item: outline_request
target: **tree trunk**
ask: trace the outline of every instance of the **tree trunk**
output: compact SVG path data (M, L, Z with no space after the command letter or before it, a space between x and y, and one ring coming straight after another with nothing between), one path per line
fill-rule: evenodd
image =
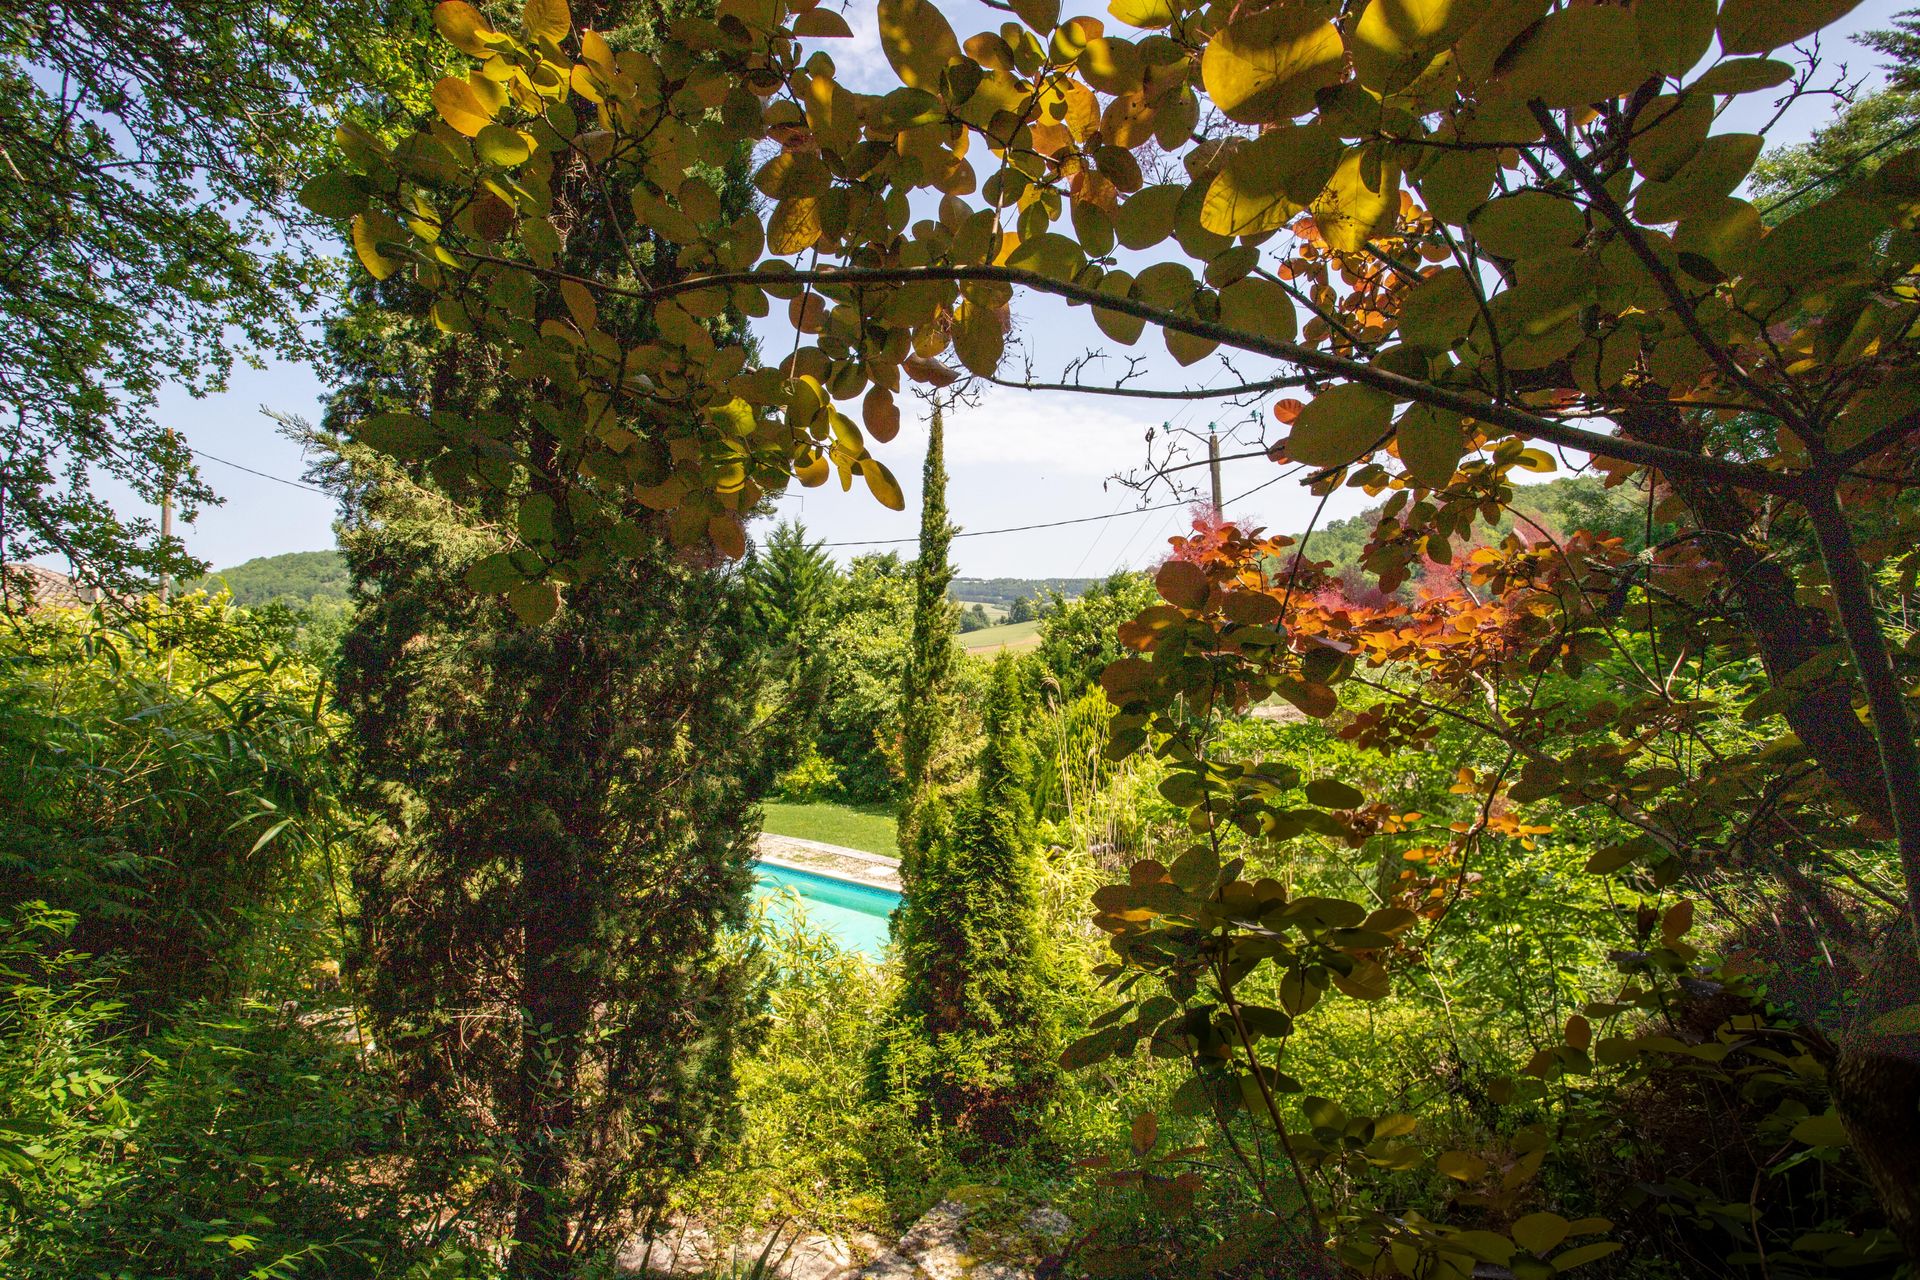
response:
M1920 1260L1920 1032L1901 1035L1875 1034L1872 1021L1892 1011L1920 1004L1920 962L1916 962L1911 931L1903 920L1889 928L1862 981L1852 1026L1840 1042L1838 1060L1832 1072L1833 1097L1853 1146L1898 1239L1911 1259Z

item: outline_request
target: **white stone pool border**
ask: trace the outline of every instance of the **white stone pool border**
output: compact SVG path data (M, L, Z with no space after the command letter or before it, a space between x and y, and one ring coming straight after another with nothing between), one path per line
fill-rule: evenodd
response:
M899 893L901 889L898 860L817 841L763 833L759 839L757 861L773 866L812 874L848 883Z

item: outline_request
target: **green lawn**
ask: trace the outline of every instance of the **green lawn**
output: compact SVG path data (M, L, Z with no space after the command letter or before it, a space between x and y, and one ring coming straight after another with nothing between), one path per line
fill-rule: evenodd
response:
M1028 621L985 628L960 635L959 640L963 650L969 653L990 653L1006 650L1018 652L1036 647L1039 643L1039 621Z
M895 816L890 806L879 804L851 805L825 802L803 805L768 801L764 806L764 829L769 833L839 845L870 853L893 857L898 851Z

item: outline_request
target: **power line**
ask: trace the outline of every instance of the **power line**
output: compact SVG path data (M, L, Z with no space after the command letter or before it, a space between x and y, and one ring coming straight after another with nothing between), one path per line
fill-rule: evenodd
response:
M983 536L1043 529L1096 522L1192 505L1190 500L1120 512L1049 522L976 531L963 530L952 535L954 538ZM918 535L912 537L828 542L819 545L827 547L876 546L918 543Z
M329 498L336 496L326 491L306 484L281 477L213 455L202 450L190 447L189 451L196 457L210 461L278 483Z
M1194 506L1193 499L1125 511L1056 521L975 531L964 530L954 534L955 538L993 535L1037 530L1105 521L1131 516ZM826 542L818 545L826 547L879 546L918 543L919 537L913 537ZM1224 500L1223 507L1247 498L1294 474L1290 471L1274 477L1246 492Z

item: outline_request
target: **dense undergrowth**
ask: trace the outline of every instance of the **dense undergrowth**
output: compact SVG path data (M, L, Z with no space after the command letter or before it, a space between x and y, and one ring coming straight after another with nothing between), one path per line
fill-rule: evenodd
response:
M380 1045L367 1042L339 964L354 914L342 874L360 818L341 802L325 672L286 621L194 597L119 620L47 615L12 625L0 674L0 818L8 908L0 936L0 1270L11 1276L486 1276L500 1256L422 1186L445 1186L458 1142L396 1091ZM1348 741L1341 722L1245 717L1221 729L1221 759L1276 762L1398 800L1366 840L1312 833L1279 844L1239 840L1248 873L1282 881L1290 894L1433 901L1384 1001L1327 1000L1299 1016L1285 1064L1295 1135L1350 1154L1309 1164L1319 1213L1467 1214L1508 1231L1528 1215L1609 1222L1590 1275L1757 1275L1894 1274L1899 1264L1830 1110L1822 1035L1803 1001L1715 958L1755 955L1751 927L1772 905L1732 883L1687 933L1697 959L1669 981L1670 1006L1606 1012L1637 956L1680 935L1588 862L1623 833L1605 812L1513 807L1470 866L1435 863L1441 834L1477 817L1461 772L1503 768L1500 752L1462 725L1441 726L1425 752L1383 755ZM927 1123L910 1089L873 1087L869 1067L900 977L892 962L875 965L779 910L728 936L723 961L755 974L752 1022L735 1065L737 1137L674 1192L673 1212L724 1239L819 1232L888 1234L953 1193L1015 1208L1052 1204L1076 1224L1055 1262L1068 1275L1292 1275L1303 1263L1271 1214L1304 1201L1257 1117L1199 1091L1183 1047L1156 1042L1061 1077L1020 1119L1020 1140L990 1144ZM1109 710L1097 689L1074 694L1030 658L1038 708L1025 727L1038 832L1033 887L1047 948L1046 1013L1070 1040L1099 1025L1114 996L1100 969L1112 953L1087 913L1089 897L1139 859L1171 858L1190 836L1160 761L1112 761L1102 749ZM1566 1060L1570 1026L1587 1018L1672 1035L1677 1053L1637 1074ZM1770 1031L1771 1046L1721 1048L1714 1029L1731 1014ZM1393 1158L1390 1138L1415 1132L1453 1155L1437 1165ZM1710 696L1743 696L1734 678Z

